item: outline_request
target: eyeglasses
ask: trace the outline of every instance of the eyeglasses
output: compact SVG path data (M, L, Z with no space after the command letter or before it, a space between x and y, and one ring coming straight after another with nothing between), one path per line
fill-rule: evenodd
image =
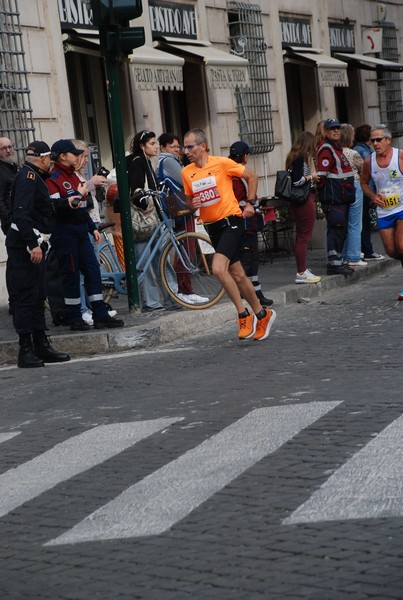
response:
M183 146L183 151L190 151L195 147L201 144L190 144L192 145L187 145Z
M384 138L385 140L385 136L382 137L370 138L371 143L380 143Z
M169 148L176 149L180 149L180 145L176 145L172 144L174 145L168 145Z
M0 148L0 151L6 150L10 150L14 149L14 145L7 145L9 146L4 146Z
M336 127L331 127L330 130L333 131L338 131L340 130L340 126L334 126Z

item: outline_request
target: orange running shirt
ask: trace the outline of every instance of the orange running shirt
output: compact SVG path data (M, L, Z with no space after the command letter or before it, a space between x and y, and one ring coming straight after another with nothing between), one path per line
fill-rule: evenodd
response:
M245 166L225 157L209 156L207 164L203 167L199 167L192 163L183 168L182 173L185 194L189 196L199 195L202 199L202 205L200 209L200 217L204 223L211 223L232 215L242 216L242 212L233 191L232 182L232 177L242 177L245 169Z

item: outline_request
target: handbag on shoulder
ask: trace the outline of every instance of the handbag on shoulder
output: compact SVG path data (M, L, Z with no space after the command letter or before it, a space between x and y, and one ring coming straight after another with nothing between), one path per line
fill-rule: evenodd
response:
M147 208L144 210L135 206L131 201L131 215L132 229L135 242L141 242L148 241L157 227L160 221L152 197L147 197Z
M307 201L310 190L310 183L307 182L301 186L297 186L293 185L291 174L291 170L280 170L276 172L275 192L275 196L281 199L285 199L294 204L301 205Z
M160 223L160 219L152 196L145 196L147 204L147 207L143 209L135 205L131 198L130 206L131 208L131 215L132 229L135 242L143 242L147 241L151 238L153 233ZM149 188L148 179L146 174L145 179L145 185L147 189Z

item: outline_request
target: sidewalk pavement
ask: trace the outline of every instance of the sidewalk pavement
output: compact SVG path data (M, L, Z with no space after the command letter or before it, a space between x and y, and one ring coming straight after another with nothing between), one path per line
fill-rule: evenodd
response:
M193 336L210 331L225 322L234 321L234 336L236 328L235 321L236 317L233 305L229 302L226 296L214 307L204 310L189 310L157 311L153 313L129 312L127 296L121 295L111 300L112 307L117 310L119 318L125 319L125 327L113 330L93 330L83 333L70 331L68 327L54 327L49 312L47 315L48 333L54 340L55 349L68 352L72 358L117 352L134 349L152 348L157 345ZM357 268L354 274L347 277L338 275L326 276L326 249L308 250L308 267L317 275L322 275L322 281L317 284L295 284L296 267L294 257L281 254L273 256L273 262L268 261L260 265L259 276L265 296L274 300L274 308L306 299L318 297L329 291L349 285L354 285L365 279L397 265L397 261L386 257L379 261L368 261L368 267ZM0 307L0 365L16 364L18 350L18 337L12 325L12 317L8 315L8 307ZM373 234L374 250L380 253L382 249L378 234Z

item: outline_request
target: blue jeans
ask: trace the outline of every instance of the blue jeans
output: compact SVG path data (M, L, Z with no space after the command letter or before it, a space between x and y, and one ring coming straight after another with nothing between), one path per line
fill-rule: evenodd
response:
M363 207L363 193L359 182L355 182L356 201L350 205L349 210L347 234L342 253L344 260L351 261L360 261L361 245L362 213Z
M162 283L159 271L159 264L162 248L160 247L147 270L143 279L139 286L142 308L156 309L161 307L170 308L176 305L169 295L166 291ZM174 269L172 267L172 272L167 273L168 282L173 290L177 291L178 287ZM135 245L136 262L138 260L146 247L148 242L137 242Z

